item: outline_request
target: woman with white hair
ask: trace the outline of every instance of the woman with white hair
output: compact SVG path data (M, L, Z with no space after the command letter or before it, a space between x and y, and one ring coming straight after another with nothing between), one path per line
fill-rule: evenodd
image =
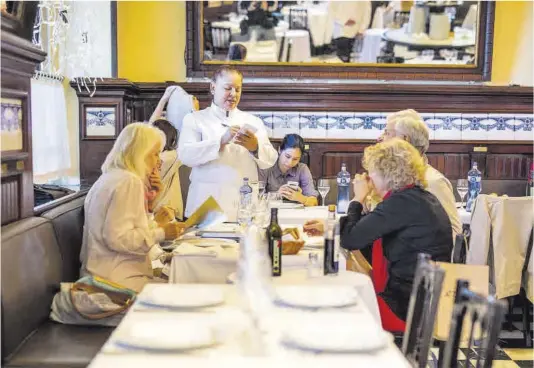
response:
M389 331L399 332L404 330L410 296L419 252L430 254L434 261L449 261L453 243L448 216L435 196L425 190L425 165L423 159L413 146L399 138L365 148L363 164L368 173L356 177L353 184L355 196L348 209L347 216L340 219L341 246L349 251L364 249L373 244L372 255L372 277L377 297L383 328ZM372 189L382 197L382 202L371 212L363 217L362 212L365 199ZM312 234L321 233L324 228L323 223L315 220L304 225L304 230Z
M85 218L83 240L80 258L82 264L81 269L81 276L91 275L100 277L139 292L146 283L154 280L151 261L148 255L153 247L158 247L157 243L166 239L171 240L179 236L184 230L183 224L174 222L163 223L159 226L152 226L148 214L161 188L159 177L160 154L165 144L164 138L160 131L149 125L141 123L133 123L126 126L121 132L102 166L102 174L92 187L87 195L84 206Z

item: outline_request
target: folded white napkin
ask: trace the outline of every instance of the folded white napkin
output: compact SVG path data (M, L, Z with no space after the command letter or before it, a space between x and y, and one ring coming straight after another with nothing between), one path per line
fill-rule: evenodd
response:
M173 255L189 256L193 255L198 256L210 256L215 257L219 256L222 251L223 253L223 249L221 246L205 247L199 247L186 242L183 242L173 250Z

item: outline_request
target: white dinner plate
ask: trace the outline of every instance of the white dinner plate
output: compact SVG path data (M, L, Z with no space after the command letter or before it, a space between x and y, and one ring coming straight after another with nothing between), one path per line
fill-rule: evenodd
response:
M225 300L224 292L220 288L206 285L195 285L194 293L191 287L174 284L170 284L163 287L155 288L145 293L141 293L137 298L139 303L149 306L164 308L189 309L209 307L223 304Z
M338 312L323 312L296 316L284 329L281 341L286 347L309 351L316 353L357 353L375 351L387 347L391 339L391 335L386 332L371 318L365 314L353 314Z
M174 351L183 351L210 347L220 343L220 335L212 321L203 321L198 319L188 320L183 318L174 320L166 318L142 321L138 321L119 330L114 339L114 343L121 348L140 350L148 350L165 352Z
M283 286L276 288L276 301L280 304L298 308L314 309L323 308L341 308L356 305L359 297L357 290L349 286L336 286L332 285L326 286L306 286L300 285L298 286Z

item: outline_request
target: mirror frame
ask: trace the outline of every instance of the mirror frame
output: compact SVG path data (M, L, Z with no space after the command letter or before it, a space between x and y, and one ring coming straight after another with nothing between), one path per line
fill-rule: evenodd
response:
M479 82L491 80L491 72L493 45L495 6L495 1L480 1L479 28L477 39L477 64L473 67L461 67L439 66L432 67L416 66L400 66L393 64L383 64L375 66L351 64L347 65L331 64L322 65L301 63L291 63L269 64L238 62L231 62L239 67L245 77L264 78L276 79L281 78L308 79L345 79L359 80L363 79L384 80L410 80ZM184 56L188 78L198 78L211 77L213 71L223 64L222 62L203 62L203 29L202 25L203 9L203 1L186 1L186 44Z

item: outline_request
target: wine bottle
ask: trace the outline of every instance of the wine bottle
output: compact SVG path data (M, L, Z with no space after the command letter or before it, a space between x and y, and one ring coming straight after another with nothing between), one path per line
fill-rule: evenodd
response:
M339 255L335 255L339 253L339 245L336 246L336 220L335 218L336 206L330 204L329 209L328 218L326 224L324 238L324 248L323 267L324 275L333 274L337 274L339 267Z
M282 231L278 223L278 208L271 208L271 220L270 224L267 229L267 235L269 251L269 255L271 259L272 276L281 276L282 272Z

